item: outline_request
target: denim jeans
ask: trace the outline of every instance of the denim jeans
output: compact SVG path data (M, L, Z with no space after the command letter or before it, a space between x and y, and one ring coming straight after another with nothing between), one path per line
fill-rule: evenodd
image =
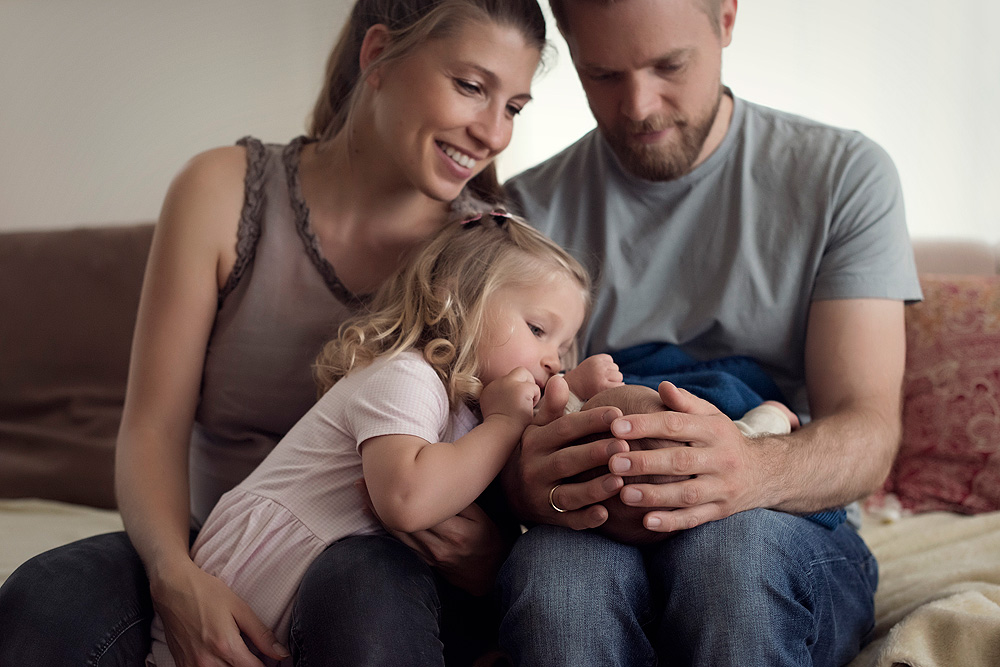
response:
M875 559L852 527L844 523L833 531L800 517L759 508L679 533L656 546L640 548L623 545L593 533L548 526L534 527L519 539L500 574L502 617L500 643L518 665L689 665L719 667L838 666L850 662L874 627L873 598L878 576Z
M332 545L310 567L299 591L293 616L291 647L297 665L442 665L442 640L448 665L470 665L474 656L496 642L497 611L491 599L473 597L439 579L408 547L388 536L348 538ZM149 650L152 606L145 569L125 533L118 532L86 539L37 555L15 571L0 590L0 665L25 667L142 667Z
M344 538L328 547L306 572L293 612L289 648L298 667L341 666L397 666L470 665L479 654L496 645L498 610L494 599L474 597L444 581L409 548L387 534Z
M43 553L20 566L0 589L0 665L16 665L20 667L85 666L142 666L149 649L152 608L148 582L143 565L125 533L119 532L89 538Z

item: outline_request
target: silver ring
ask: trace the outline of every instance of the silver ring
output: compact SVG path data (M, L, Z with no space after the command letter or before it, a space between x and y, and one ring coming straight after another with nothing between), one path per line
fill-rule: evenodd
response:
M550 490L549 497L550 506L558 513L564 513L568 511L557 506L554 500L554 493L562 484L557 484Z

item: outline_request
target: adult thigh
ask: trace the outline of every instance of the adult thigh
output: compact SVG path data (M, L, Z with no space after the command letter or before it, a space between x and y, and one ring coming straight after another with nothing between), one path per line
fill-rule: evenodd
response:
M21 565L0 589L0 665L51 667L55 665L124 666L143 666L149 647L149 627L153 613L147 577L141 561L124 532L118 532L88 538L41 554Z
M443 650L440 634L440 603L433 571L411 549L389 535L368 535L345 538L329 546L309 568L300 586L292 616L290 638L292 654L297 667L314 667L330 665L358 666L411 665L444 665Z
M873 557L852 527L844 525L832 531L804 518L758 508L686 531L647 553L648 568L654 588L664 596L664 612L654 639L664 665L758 665L772 667L787 665L844 665L859 651L874 622L873 596L877 580L877 567Z
M643 626L651 620L649 588L641 552L636 548L620 544L595 533L574 531L556 526L540 525L520 535L499 576L502 611L500 643L517 665L652 665L656 659Z

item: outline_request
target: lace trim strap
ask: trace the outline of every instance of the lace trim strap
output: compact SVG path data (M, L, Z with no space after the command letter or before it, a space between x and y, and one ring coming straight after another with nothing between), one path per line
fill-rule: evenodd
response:
M309 221L310 213L301 191L299 166L302 147L311 140L303 135L288 143L283 152L283 161L285 166L291 202L295 217L297 231L303 242L308 255L330 290L338 300L355 310L366 303L370 297L356 295L343 285L332 266L323 255L317 238L311 229Z
M232 270L218 297L218 305L221 307L223 301L235 288L253 260L261 231L261 214L266 198L264 188L267 153L264 144L254 137L246 136L239 140L236 144L245 147L247 155L247 168L244 184L244 201L238 227L236 248L237 256Z

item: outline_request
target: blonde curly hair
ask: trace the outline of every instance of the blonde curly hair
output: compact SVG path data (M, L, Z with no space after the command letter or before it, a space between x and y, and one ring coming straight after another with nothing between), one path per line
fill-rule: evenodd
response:
M367 310L342 324L337 337L326 344L316 360L314 371L320 395L353 370L383 356L393 356L409 349L419 350L444 383L453 409L459 402L474 403L482 390L478 349L483 336L488 303L492 295L501 288L540 284L559 276L567 276L579 285L586 307L590 305L590 280L584 268L562 248L518 218L481 211L479 220L471 222L451 221L413 254L409 262L378 290ZM564 365L575 365L575 348L564 361Z

